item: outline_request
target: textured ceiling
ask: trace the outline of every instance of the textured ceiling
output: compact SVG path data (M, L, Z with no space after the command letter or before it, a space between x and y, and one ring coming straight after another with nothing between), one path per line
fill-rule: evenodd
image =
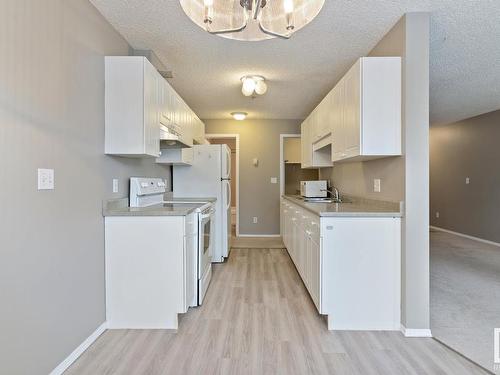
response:
M334 85L359 56L365 56L406 11L431 11L431 123L448 123L494 110L500 109L500 0L326 0L323 10L315 20L288 40L275 39L257 42L241 42L210 35L202 30L186 16L177 0L90 0L135 49L153 49L168 69L174 71L174 78L169 80L172 85L202 119L229 118L229 112L246 110L252 118L283 119L303 119ZM254 99L242 97L240 77L247 74L265 75L269 84L268 94Z

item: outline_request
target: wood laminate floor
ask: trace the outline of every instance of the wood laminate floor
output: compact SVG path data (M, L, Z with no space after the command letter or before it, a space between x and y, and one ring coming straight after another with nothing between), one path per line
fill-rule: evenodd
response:
M181 318L178 333L155 330L125 330L107 331L67 370L66 375L87 374L306 374L486 374L482 370L432 339L407 339L398 332L329 332L324 318L318 314L286 251L282 249L233 249L227 263L214 265L214 276L203 307L192 309Z

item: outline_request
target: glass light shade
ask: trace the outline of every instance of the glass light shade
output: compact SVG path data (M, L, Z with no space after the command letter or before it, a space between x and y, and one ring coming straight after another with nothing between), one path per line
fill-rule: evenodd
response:
M267 85L264 80L258 80L256 84L255 91L258 95L264 95L267 91Z
M250 94L250 95L254 92L256 84L254 79L250 77L246 77L244 78L243 79L243 91L245 92L249 92Z
M240 121L241 121L245 120L247 115L249 115L245 112L232 112L231 114L235 120Z
M242 31L217 34L217 35L225 38L249 41L256 41L274 38L275 36L264 33L259 26L259 21L263 28L273 33L282 34L288 34L292 31L287 29L290 25L290 19L293 19L293 32L298 31L312 21L320 12L326 0L267 0L266 5L261 9L257 21L249 14L247 14L240 4L240 0L179 0L182 8L188 17L196 24L203 29L207 31L207 27L212 31L232 29L243 27L248 17L248 24ZM208 25L204 22L205 18L205 8L207 3L214 3L210 7L213 13L212 23Z
M293 13L294 9L294 0L283 0L283 5L285 13Z
M243 95L247 96L251 96L254 92L256 87L256 83L255 80L249 77L246 77L242 79L243 84L242 87L242 91Z

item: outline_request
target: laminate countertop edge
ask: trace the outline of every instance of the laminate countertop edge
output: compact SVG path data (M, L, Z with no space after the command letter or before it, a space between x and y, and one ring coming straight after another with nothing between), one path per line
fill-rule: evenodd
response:
M312 203L304 202L300 196L282 195L283 198L321 217L403 217L404 207L403 202L398 202L380 201L352 196L348 196L347 202L343 203Z
M130 217L153 216L186 216L196 211L196 209L202 206L207 202L215 202L217 198L174 198L168 197L166 200L167 203L160 204L144 207L128 207L128 198L111 199L103 201L102 215L105 217L126 216Z

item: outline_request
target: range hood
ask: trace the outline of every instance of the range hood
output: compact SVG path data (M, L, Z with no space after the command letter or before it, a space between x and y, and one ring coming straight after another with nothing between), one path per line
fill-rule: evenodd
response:
M185 142L185 141L173 127L168 127L164 125L160 125L160 149L175 148L188 148L193 147Z

